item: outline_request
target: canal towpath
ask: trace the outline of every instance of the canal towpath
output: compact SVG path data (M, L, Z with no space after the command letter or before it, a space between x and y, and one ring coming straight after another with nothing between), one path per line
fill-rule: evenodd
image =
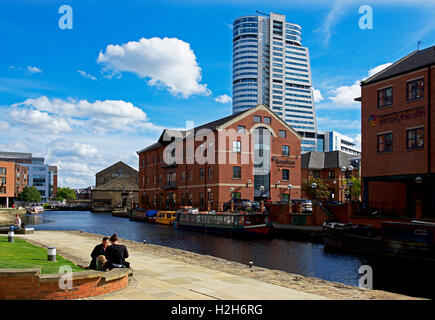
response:
M214 257L148 243L142 243L128 240L120 239L120 243L127 245L130 255L128 259L134 271L128 287L120 292L92 298L93 299L138 300L222 300L316 300L333 299L370 300L385 299L389 300L416 299L408 296L377 290L364 290L356 287L309 277L254 266L250 268L243 264ZM95 245L101 242L101 235L77 231L38 231L33 234L16 235L35 244L45 247L56 246L58 254L80 265L88 266L90 258L90 253Z

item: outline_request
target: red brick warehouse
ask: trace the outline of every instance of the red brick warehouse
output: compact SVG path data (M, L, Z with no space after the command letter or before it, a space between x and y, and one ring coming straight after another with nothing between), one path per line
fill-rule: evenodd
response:
M139 200L141 208L175 208L182 205L191 205L205 210L209 203L212 209L221 210L224 202L229 201L231 197L254 200L269 199L276 201L287 199L289 192L288 184L292 186L290 198L300 198L301 164L301 136L265 106L259 104L257 107L185 131L165 130L157 142L138 152L139 158Z
M361 83L362 97L357 100L362 102L361 114L362 124L362 167L361 171L363 186L363 205L394 215L413 217L435 217L435 185L434 176L435 160L434 129L435 117L434 107L435 85L435 46L419 51L415 51L395 63L384 70Z

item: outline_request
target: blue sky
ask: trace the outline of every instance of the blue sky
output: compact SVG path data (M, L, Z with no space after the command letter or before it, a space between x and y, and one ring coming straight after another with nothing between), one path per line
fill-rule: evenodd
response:
M435 45L435 2L431 0L337 1L298 0L252 1L239 0L229 1L127 1L17 1L0 1L0 38L3 46L0 54L0 150L29 152L46 157L48 163L58 165L60 186L83 187L94 184L94 173L120 159L137 168L137 151L154 141L164 127L182 128L189 119L200 124L231 114L231 102L221 103L214 100L223 95L231 96L232 22L238 16L252 14L257 10L285 14L288 21L302 25L302 43L310 49L313 86L318 92L316 107L319 130L336 130L360 141L360 106L352 100L359 92L358 81L416 49L418 40L423 41L422 48ZM58 25L60 5L69 4L73 10L73 30L61 30ZM361 5L370 5L373 9L373 30L361 30L358 24L361 14L357 11Z

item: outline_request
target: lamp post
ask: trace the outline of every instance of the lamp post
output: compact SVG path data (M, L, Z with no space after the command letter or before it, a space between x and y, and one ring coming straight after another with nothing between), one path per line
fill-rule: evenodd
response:
M263 196L264 186L260 186L260 198L261 196L260 205L260 212L264 212L264 203Z
M311 187L312 187L314 197L314 201L316 201L316 195L317 183L313 182L315 183L312 183Z
M421 177L417 177L415 178L415 182L417 185L417 197L415 207L415 217L416 219L420 219L421 218L423 214L422 213L423 210L422 205L422 193L421 191L423 182L423 178Z
M341 169L341 170L345 176L346 182L346 186L350 186L349 185L348 181L350 176L351 176L351 174L354 169L354 168L351 164L350 166L346 168L344 165ZM347 189L346 192L347 194ZM348 198L347 196L346 198Z
M234 204L233 197L234 187L231 187L230 190L230 212L234 212Z
M351 181L348 182L349 188L349 198L351 202L352 200L352 192L353 182Z
M290 184L288 184L288 196L289 210L289 214L293 213L292 212L292 209L291 194L292 185Z
M133 207L133 193L131 190L129 193L131 206L131 210L135 209Z
M207 189L207 211L210 211L211 209L211 204L210 197L211 189Z

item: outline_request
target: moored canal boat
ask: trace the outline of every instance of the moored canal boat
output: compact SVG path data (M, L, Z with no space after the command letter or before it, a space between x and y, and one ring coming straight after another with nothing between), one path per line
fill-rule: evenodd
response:
M158 210L151 210L139 209L135 209L130 216L130 220L134 221L151 223L155 223Z
M116 207L112 208L112 216L128 218L130 215L129 211L128 211L127 207Z
M267 216L269 215L262 213L245 213L227 212L201 212L197 213L187 212L184 210L179 210L177 213L177 217L176 224L177 228L182 229L215 233L253 235L265 235L269 234L273 231L273 227Z
M435 223L432 223L414 220L410 222L382 222L380 231L370 226L335 223L324 223L323 228L324 249L328 250L333 250L344 251L361 254L406 258L418 259L435 261Z
M176 219L177 215L176 211L158 211L157 214L156 219L156 223L161 224L169 225L173 225Z

